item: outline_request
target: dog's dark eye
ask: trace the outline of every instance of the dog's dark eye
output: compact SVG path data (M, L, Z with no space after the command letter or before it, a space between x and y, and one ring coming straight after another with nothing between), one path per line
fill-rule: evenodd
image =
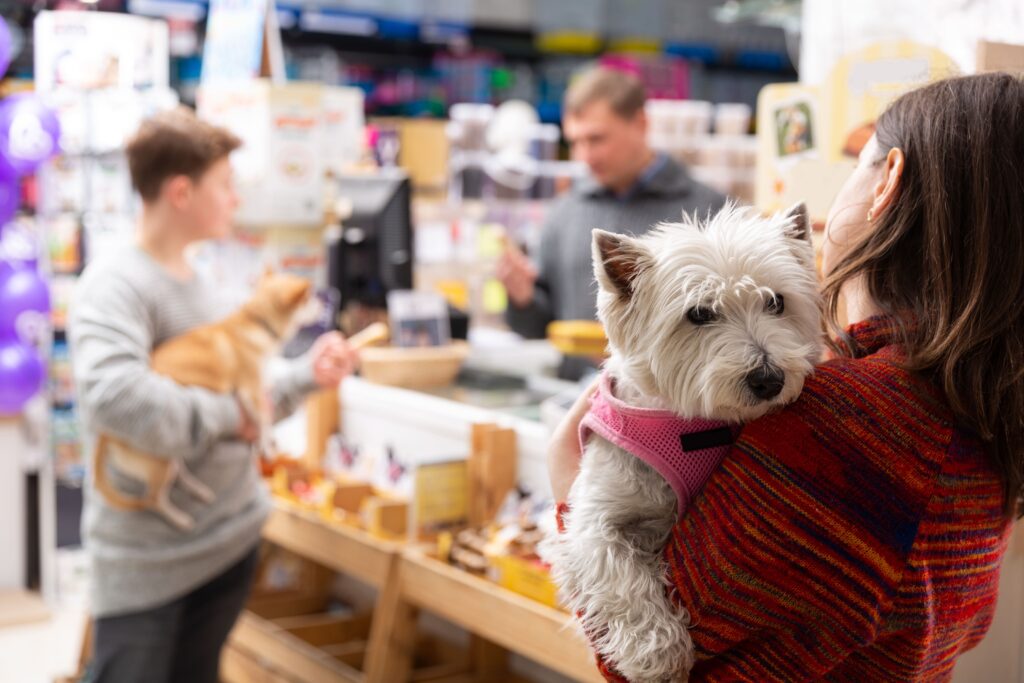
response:
M698 306L688 310L686 316L689 322L698 326L710 324L718 319L717 315L712 309Z
M765 305L765 311L774 315L781 315L785 309L785 301L783 295L779 294L775 294L772 298L768 299Z

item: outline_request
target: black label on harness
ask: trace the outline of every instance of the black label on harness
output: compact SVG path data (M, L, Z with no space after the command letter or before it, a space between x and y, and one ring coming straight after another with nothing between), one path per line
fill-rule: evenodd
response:
M732 430L728 427L721 427L721 428L691 433L685 433L680 436L682 448L684 452L704 450L729 445L733 442L733 435Z

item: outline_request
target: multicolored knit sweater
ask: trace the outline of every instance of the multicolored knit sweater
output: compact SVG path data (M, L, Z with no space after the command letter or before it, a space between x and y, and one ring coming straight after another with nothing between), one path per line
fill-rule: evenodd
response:
M759 683L811 681L942 681L950 679L956 657L979 642L991 622L996 600L999 570L1011 527L1003 517L1001 487L975 436L958 427L939 389L901 369L902 352L890 343L892 331L882 319L873 319L850 329L862 352L857 358L831 361L819 367L794 405L750 424L673 531L665 552L675 599L690 611L697 659L690 681L755 681ZM624 681L606 664L598 662L608 681Z

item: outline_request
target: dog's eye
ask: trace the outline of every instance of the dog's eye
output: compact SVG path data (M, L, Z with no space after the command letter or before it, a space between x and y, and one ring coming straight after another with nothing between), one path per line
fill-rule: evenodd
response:
M781 315L785 309L785 301L783 295L779 294L776 294L765 303L765 311L774 315Z
M706 325L715 322L718 318L717 314L712 309L704 307L698 306L688 310L686 316L689 322L697 326Z

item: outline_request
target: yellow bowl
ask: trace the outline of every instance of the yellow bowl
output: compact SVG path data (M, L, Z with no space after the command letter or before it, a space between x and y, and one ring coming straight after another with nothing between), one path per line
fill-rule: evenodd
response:
M571 321L557 321L550 323L547 329L548 340L563 354L575 356L603 356L607 354L607 338L602 324L596 321L578 320Z

